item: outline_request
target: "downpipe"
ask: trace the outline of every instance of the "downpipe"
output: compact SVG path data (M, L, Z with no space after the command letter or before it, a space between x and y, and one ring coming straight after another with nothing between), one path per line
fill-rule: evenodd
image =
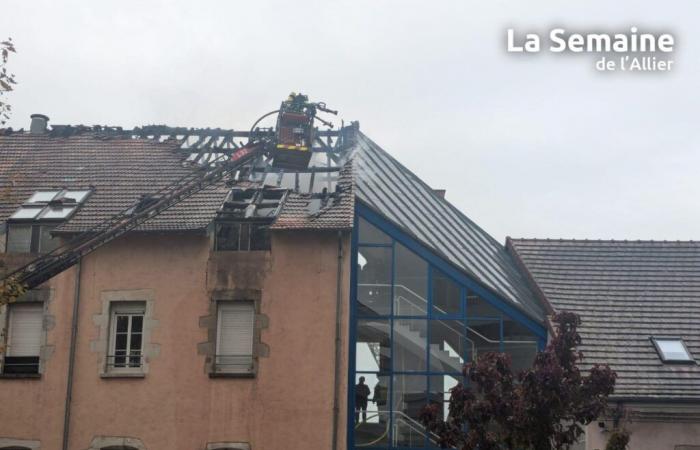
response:
M338 231L337 281L336 292L336 312L335 335L335 353L334 376L333 414L332 435L332 450L337 450L339 421L340 413L339 409L340 379L340 366L342 346L341 334L342 324L342 272L343 250L343 245L342 232Z
M80 302L81 278L81 268L82 258L76 263L75 287L74 300L72 314L71 333L69 355L69 361L67 377L66 397L64 411L64 420L62 444L62 450L68 450L70 425L73 379L77 340L79 304Z

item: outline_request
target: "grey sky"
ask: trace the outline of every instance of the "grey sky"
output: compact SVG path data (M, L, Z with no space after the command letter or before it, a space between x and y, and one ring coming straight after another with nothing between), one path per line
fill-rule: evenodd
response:
M56 2L4 1L0 22L0 37L13 36L19 52L9 63L20 84L10 97L14 110L11 127L28 127L30 112L49 114L52 123L134 125L161 123L172 125L246 128L261 114L274 108L291 91L301 91L339 110L345 120L360 120L362 130L432 186L447 189L447 198L501 242L505 236L640 239L699 239L700 208L699 93L700 51L696 20L700 15L698 2L618 1L561 2L451 1L422 2L362 0L345 1L252 2ZM626 30L631 26L673 32L677 40L674 71L667 74L599 74L593 70L593 57L543 54L532 57L505 53L506 28L546 33L554 25L581 30Z

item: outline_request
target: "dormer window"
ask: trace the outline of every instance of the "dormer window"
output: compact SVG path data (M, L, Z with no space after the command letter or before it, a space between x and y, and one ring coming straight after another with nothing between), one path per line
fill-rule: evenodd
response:
M38 191L31 195L10 217L7 222L6 251L20 253L46 253L55 249L58 245L58 239L54 239L51 235L51 231L61 223L69 218L86 199L91 191L87 190L77 190L58 189L54 190Z
M678 338L658 338L652 337L651 340L654 345L661 360L665 363L694 363L695 361L682 339Z

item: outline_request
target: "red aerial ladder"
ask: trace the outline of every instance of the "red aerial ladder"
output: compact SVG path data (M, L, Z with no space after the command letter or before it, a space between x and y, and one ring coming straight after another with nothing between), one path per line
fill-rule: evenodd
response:
M234 173L250 162L261 156L266 155L273 158L273 166L299 170L305 169L308 165L315 131L314 120L320 120L324 125L329 123L315 116L317 110L338 114L337 111L328 110L323 103L309 103L307 96L292 93L280 109L267 114L260 118L253 127L263 118L278 112L277 126L273 134L263 134L257 139L251 138L249 142L218 158L215 162L204 165L156 192L143 197L148 200L132 206L77 236L64 245L48 253L13 271L4 278L3 282L17 283L25 289L32 289L77 263L81 258L118 237L134 229L162 212L203 189L221 180L228 174Z

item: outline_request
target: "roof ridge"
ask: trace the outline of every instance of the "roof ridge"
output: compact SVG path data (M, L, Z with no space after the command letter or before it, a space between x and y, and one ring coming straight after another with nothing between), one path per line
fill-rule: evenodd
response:
M515 242L555 242L578 243L622 243L633 244L637 243L656 244L682 243L687 244L700 244L700 241L696 240L684 240L636 239L591 239L583 238L585 239L567 238L516 238L508 236L506 239Z

